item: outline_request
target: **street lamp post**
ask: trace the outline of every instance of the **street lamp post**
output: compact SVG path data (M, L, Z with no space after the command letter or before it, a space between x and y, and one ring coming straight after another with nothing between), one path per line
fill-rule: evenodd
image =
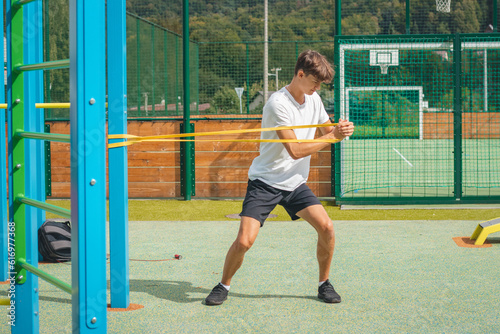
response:
M240 114L242 114L242 96L244 89L243 87L236 87L235 90L239 99L240 107Z
M267 74L270 76L275 76L276 90L277 92L279 88L279 77L278 72L282 69L280 68L274 68L270 70L276 73L274 74Z

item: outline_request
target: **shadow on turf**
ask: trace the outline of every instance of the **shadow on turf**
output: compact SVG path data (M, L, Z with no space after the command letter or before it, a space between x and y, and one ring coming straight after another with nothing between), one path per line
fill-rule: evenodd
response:
M168 300L179 303L185 303L200 302L204 300L211 290L206 288L193 286L193 284L189 282L179 281L168 281L146 280L130 280L130 291L147 293L155 297ZM323 302L314 296L274 295L273 294L255 295L236 293L231 292L229 295L230 298L253 298L257 299L268 298L274 298L279 299L283 298L304 299L309 299ZM191 294L203 294L203 297L190 297Z

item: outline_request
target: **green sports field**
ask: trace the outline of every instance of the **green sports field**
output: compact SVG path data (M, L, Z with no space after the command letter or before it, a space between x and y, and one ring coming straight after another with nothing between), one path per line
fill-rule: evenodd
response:
M472 220L411 220L401 221L335 220L336 248L330 278L343 299L341 304L326 304L317 298L317 263L315 257L316 233L305 221L268 221L232 282L228 299L222 306L206 307L202 301L220 278L225 254L238 230L238 221L130 221L130 302L143 308L126 312L109 311L107 315L108 333L310 333L494 333L500 326L500 300L495 290L500 276L499 236L492 235L488 240L490 248L465 248L457 246L452 238L469 235L478 223ZM71 296L40 280L40 333L71 333ZM40 268L68 283L71 279L71 266L67 264L40 264ZM9 333L6 311L0 318L0 333ZM0 297L6 297L8 285L0 285ZM174 254L182 254L182 260L174 260Z
M455 171L454 144L452 139L401 139L370 139L345 141L342 145L341 164L341 197L355 198L392 197L397 201L397 197L453 197ZM500 196L500 139L470 139L462 141L462 196L466 197L485 196Z
M238 213L241 208L241 200L129 200L130 303L140 309L129 311L108 310L108 333L411 333L468 333L491 332L500 327L499 300L494 290L500 275L499 249L500 234L489 235L486 248L460 248L453 238L470 236L479 222L500 217L500 205L412 207L353 207L342 209L331 201L321 201L335 224L336 247L331 274L332 282L344 300L338 305L328 305L317 299L317 263L315 257L316 235L312 227L302 220L291 222L283 208L279 207L272 212L277 216L268 220L232 283L229 298L221 307L207 307L202 302L220 278L225 255L238 230L239 220L225 216ZM40 279L40 333L71 333L71 301L69 295ZM40 268L66 282L71 282L71 264L53 264L39 263ZM0 320L0 334L10 331L5 314ZM69 208L69 200L51 200L48 202ZM0 297L6 297L8 285L0 285ZM175 253L183 256L181 260L174 260Z

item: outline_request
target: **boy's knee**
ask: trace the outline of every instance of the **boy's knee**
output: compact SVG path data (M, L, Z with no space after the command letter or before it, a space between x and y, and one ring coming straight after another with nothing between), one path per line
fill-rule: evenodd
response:
M324 236L324 237L329 238L329 239L334 238L335 234L334 231L333 222L328 218L329 219L325 219L320 225L320 228L318 232Z
M237 250L241 252L245 252L249 250L252 246L254 242L255 241L248 239L250 238L238 238L235 242L234 244Z

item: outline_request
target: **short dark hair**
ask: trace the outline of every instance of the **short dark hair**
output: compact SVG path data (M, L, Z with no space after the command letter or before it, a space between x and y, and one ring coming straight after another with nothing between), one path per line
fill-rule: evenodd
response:
M295 68L295 74L296 76L301 69L307 75L312 75L320 81L328 83L333 79L334 72L332 66L328 61L325 56L316 51L310 50L306 50L301 53L298 58Z

